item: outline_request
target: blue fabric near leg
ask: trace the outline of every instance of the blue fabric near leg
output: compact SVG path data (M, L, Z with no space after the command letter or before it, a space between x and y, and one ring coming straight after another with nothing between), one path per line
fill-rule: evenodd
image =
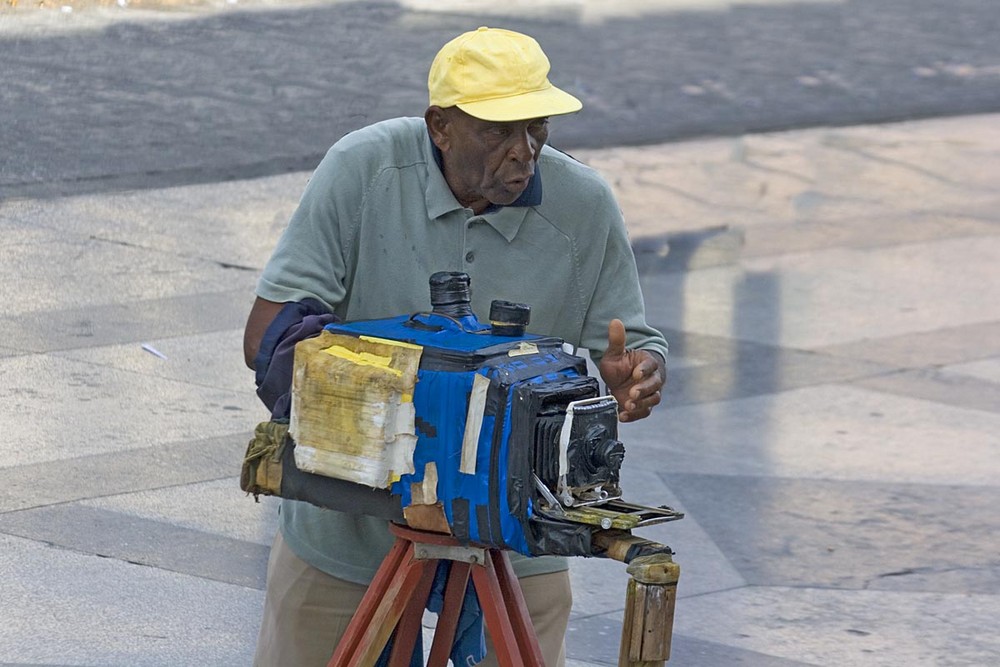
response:
M473 582L470 578L467 584L450 657L453 665L464 667L478 664L486 657L486 648L482 612ZM447 561L439 561L426 606L430 612L439 614L443 611L444 596L451 563ZM423 667L423 648L422 635L418 634L409 667ZM387 667L393 643L393 637L391 637L377 662L375 667Z

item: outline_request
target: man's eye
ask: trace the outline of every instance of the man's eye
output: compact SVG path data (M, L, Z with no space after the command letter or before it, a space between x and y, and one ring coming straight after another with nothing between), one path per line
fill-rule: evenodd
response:
M493 126L488 128L487 132L491 135L499 137L503 137L509 135L509 129L505 127L501 126Z

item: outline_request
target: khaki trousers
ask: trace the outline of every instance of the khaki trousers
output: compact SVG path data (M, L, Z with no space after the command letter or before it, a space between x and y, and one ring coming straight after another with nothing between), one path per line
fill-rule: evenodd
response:
M266 599L253 667L326 667L340 638L344 633L366 590L365 586L337 579L305 563L288 548L279 532L274 540L268 565ZM564 639L572 603L569 572L563 571L519 579L525 600L547 667L565 667L565 648ZM487 630L487 657L480 665L497 667L496 656Z

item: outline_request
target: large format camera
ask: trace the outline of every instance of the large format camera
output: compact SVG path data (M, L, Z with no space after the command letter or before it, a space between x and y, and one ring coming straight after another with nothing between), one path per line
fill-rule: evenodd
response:
M251 480L243 488L307 501L328 508L405 520L413 528L449 533L461 541L514 550L527 555L594 555L601 552L596 535L682 518L670 508L636 506L623 501L619 478L626 448L618 438L616 400L601 393L598 380L588 375L585 359L568 352L560 339L524 333L531 313L527 305L494 300L487 325L480 322L470 308L469 276L463 273L436 273L430 279L432 311L379 320L331 324L318 336L296 346L289 435L271 461L280 464L281 474L271 491Z

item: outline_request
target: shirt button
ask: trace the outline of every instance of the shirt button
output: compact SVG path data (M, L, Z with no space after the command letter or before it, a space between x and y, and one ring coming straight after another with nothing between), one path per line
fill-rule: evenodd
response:
M465 256L465 260L468 264L473 262L475 258L475 253L472 251L468 251Z

